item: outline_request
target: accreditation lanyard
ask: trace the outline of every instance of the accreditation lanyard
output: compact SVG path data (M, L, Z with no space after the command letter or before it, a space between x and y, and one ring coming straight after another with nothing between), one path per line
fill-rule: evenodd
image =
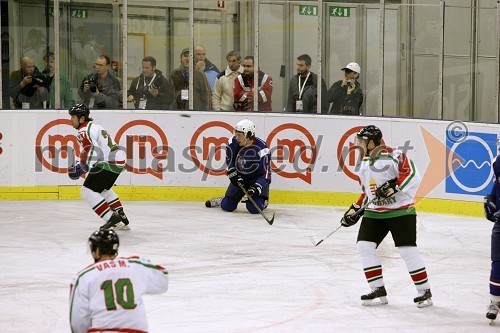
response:
M301 88L301 77L300 74L298 80L299 92L299 100L301 100L302 95L306 85L306 83L311 73L312 72L309 72L304 81L304 83Z
M180 71L184 81L184 88L187 88L189 85L189 73L187 73L183 70L181 69Z
M149 84L146 84L146 77L144 77L144 90L147 90L145 89L147 85L148 89L149 89L149 88L155 80L156 76L156 73L155 73L151 80Z

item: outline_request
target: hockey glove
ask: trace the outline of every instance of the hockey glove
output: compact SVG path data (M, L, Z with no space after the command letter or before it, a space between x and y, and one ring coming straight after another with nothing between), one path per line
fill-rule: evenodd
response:
M494 197L490 195L488 195L484 197L484 211L486 219L487 219L492 222L497 222L499 213L496 206Z
M233 185L239 188L240 185L243 185L243 179L240 174L239 174L235 168L230 168L227 172L229 179Z
M256 183L252 185L251 185L247 192L248 196L255 197L259 196L260 195L262 191L262 187L260 184Z
M350 207L345 213L340 222L342 226L347 227L349 227L355 225L359 220L364 213L364 209L360 211L361 207L357 204L353 203Z
M73 180L77 180L84 174L88 171L88 169L85 165L83 168L81 163L77 163L76 166L74 165L68 168L68 176Z
M384 183L378 187L377 187L375 191L375 195L380 199L385 199L390 197L400 190L399 186L396 184L397 178L394 178Z

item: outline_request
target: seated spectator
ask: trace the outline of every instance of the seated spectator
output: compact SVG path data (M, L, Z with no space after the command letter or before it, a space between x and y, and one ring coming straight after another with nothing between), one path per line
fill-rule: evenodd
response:
M142 74L133 80L128 91L127 102L133 102L136 109L160 110L170 110L174 99L174 89L169 79L165 78L160 70L156 69L156 61L154 57L148 56L142 60Z
M71 87L69 80L66 74L59 72L60 94L60 108L70 108L75 104ZM54 82L55 68L55 58L54 53L51 52L49 55L48 62L45 55L44 60L47 64L47 68L42 72L48 76L50 99L50 107L55 109L55 86Z
M83 80L81 86L78 91L80 97L88 108L101 109L114 109L122 107L122 101L120 93L120 83L115 77L110 74L110 61L109 57L105 55L101 55L96 60L94 64L94 72L86 76Z
M244 68L243 73L237 76L234 81L234 93L235 109L239 111L255 111L254 104L254 56L246 56L243 62L243 66ZM259 70L258 81L258 111L272 111L272 102L271 98L273 87L272 82L272 78L263 72Z
M49 83L46 75L42 74L36 66L32 58L28 56L23 56L20 61L20 70L12 72L9 82L9 93L16 109L26 108L35 109L41 109L44 105L47 107L49 96L48 88Z
M202 71L206 76L209 83L211 89L213 89L216 80L218 75L219 75L220 71L217 67L206 58L206 48L202 45L197 45L194 49L194 58L195 68Z
M340 70L344 70L344 79L336 82L331 86L327 93L329 103L332 103L329 114L333 114L360 115L360 108L363 102L363 93L361 89L360 84L357 80L360 72L360 67L356 62L351 62Z
M189 47L182 50L180 57L180 67L175 69L171 73L171 79L173 83L175 91L175 97L176 105L178 110L189 110L189 64L190 60L189 53ZM193 110L211 110L211 92L209 84L206 77L203 72L195 68L194 69L194 79L193 84L194 90L193 94L194 98Z
M241 65L241 57L238 51L232 51L227 54L226 58L228 66L225 71L219 74L212 91L212 109L217 111L222 110L234 111L234 95L233 91L234 85L234 79L243 72L243 68Z

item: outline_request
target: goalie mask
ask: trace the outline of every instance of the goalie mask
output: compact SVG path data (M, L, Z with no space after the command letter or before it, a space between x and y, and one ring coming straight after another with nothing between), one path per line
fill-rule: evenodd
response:
M246 139L249 139L255 137L256 128L255 124L251 121L247 119L245 119L238 122L235 127L235 132L242 132L245 136Z
M116 232L112 230L98 230L93 233L89 238L88 242L91 252L95 252L98 247L99 249L99 254L102 255L106 254L111 255L117 255L118 251L119 244L119 240L118 236Z

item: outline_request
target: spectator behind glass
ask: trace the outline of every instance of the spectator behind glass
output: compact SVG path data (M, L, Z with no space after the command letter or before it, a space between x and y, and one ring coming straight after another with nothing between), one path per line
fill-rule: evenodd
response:
M78 92L84 103L88 108L101 109L116 109L122 107L122 102L120 94L120 83L115 77L111 75L109 71L110 65L110 61L109 57L105 55L101 55L96 60L94 64L94 72L85 77Z
M344 70L344 79L336 82L331 86L327 93L328 99L328 103L333 103L330 109L330 114L360 115L360 108L363 102L363 93L361 89L360 84L357 80L360 72L360 67L357 63L351 62L340 70Z
M59 72L60 80L59 78L60 88L60 108L67 108L71 107L75 104L74 101L73 94L71 90L71 86L68 78L66 74ZM54 82L55 68L55 60L54 53L50 52L49 57L47 63L47 57L44 57L44 61L46 62L47 66L43 73L47 75L49 84L50 104L50 108L55 108L55 86Z
M31 29L29 32L24 44L23 52L23 56L27 56L32 58L35 64L41 65L43 62L43 57L46 57L47 48L46 45L46 38L42 34L42 32L38 29Z
M211 89L213 89L216 80L218 75L219 75L220 71L217 67L206 58L206 48L202 45L196 45L194 49L194 58L195 68L202 71L205 75L209 83Z
M212 91L212 102L213 110L219 111L220 110L227 110L229 111L234 110L234 95L233 91L234 83L234 79L243 72L243 66L241 66L241 57L239 51L232 51L227 54L226 58L228 66L225 71L219 74Z
M254 94L253 90L254 86L254 56L246 56L243 62L244 72L237 76L234 81L234 93L235 109L239 111L254 111ZM263 72L259 70L258 85L258 111L272 111L272 103L271 98L273 87L272 82L272 78Z
M133 80L128 91L127 102L134 102L134 106L138 109L161 110L170 110L174 99L174 89L169 79L165 78L160 70L156 69L156 61L154 57L148 56L142 60L142 74Z
M74 40L72 44L74 57L75 57L75 66L77 73L77 78L78 80L86 76L88 69L92 67L95 60L99 55L104 53L97 46L96 41L92 39L86 28L83 25L75 29Z
M21 69L17 71L12 72L9 82L9 93L16 109L26 108L31 109L42 109L45 103L46 108L49 98L48 88L49 84L46 74L45 76L39 71L31 57L26 56L21 58L20 63Z
M184 48L181 53L180 58L181 65L171 72L171 79L174 84L176 105L178 110L189 110L189 64L190 60L189 53L189 48ZM203 72L195 68L194 69L194 80L193 84L194 90L193 94L194 98L194 105L193 103L194 110L211 110L211 91L206 77Z
M297 58L296 64L297 68L297 75L293 76L290 81L288 95L287 106L285 111L290 112L317 113L317 91L318 75L310 71L312 59L308 54L303 54ZM321 83L322 85L322 109L321 113L327 113L328 111L329 104L326 98L327 94L326 93L327 89L325 81L322 79Z

